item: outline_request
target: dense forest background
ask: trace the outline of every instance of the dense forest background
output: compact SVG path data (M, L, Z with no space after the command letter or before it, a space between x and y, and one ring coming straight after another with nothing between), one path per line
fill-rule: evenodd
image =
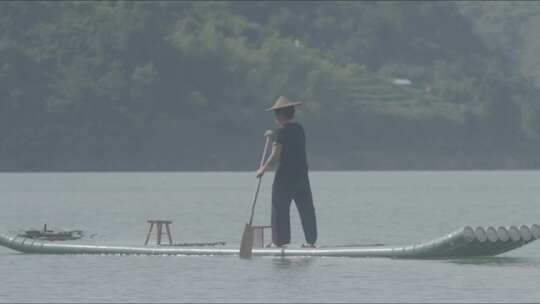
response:
M90 2L4 2L0 4L0 171L159 170L254 170L262 147L264 130L274 126L271 114L263 111L281 95L306 102L298 114L307 131L310 165L312 169L342 170L371 169L540 169L540 48L540 4L532 2L438 2L142 2L138 1ZM408 79L410 84L398 83L395 79Z

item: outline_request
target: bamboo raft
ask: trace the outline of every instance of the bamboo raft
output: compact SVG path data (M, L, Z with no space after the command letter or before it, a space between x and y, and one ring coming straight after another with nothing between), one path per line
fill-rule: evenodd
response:
M498 255L518 248L540 238L540 226L535 224L531 226L489 227L480 227L474 228L467 226L442 237L428 241L405 246L361 246L342 246L314 248L253 248L253 256L267 256L288 257L301 256L334 257L379 257L419 259L454 258L491 256ZM205 255L210 256L239 255L238 248L181 247L177 248L173 246L109 246L74 244L61 244L14 236L0 234L0 245L22 253L35 254L90 254L107 255L111 254L128 255Z

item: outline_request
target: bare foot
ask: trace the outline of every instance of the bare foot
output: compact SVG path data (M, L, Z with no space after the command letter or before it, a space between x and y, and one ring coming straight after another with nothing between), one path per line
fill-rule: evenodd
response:
M286 248L287 246L287 244L279 245L280 246L273 244L275 243L270 243L266 245L265 248Z

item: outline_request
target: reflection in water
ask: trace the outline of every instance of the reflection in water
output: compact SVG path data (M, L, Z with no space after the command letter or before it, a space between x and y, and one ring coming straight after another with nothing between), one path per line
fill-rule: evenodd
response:
M272 265L276 268L281 269L302 268L306 267L313 263L313 258L311 257L281 257L277 258L272 258Z
M449 263L465 265L493 266L516 266L540 268L540 260L532 258L510 257L475 257L458 259L454 259L448 260Z

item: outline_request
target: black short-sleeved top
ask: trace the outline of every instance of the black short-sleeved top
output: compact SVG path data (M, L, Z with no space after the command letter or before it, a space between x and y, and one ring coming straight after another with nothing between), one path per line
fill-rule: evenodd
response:
M305 143L305 134L303 128L299 123L294 122L292 123L287 123L282 126L275 132L274 143L282 145L282 148L279 162L275 176L275 181L280 182L295 182L307 178L308 168Z

